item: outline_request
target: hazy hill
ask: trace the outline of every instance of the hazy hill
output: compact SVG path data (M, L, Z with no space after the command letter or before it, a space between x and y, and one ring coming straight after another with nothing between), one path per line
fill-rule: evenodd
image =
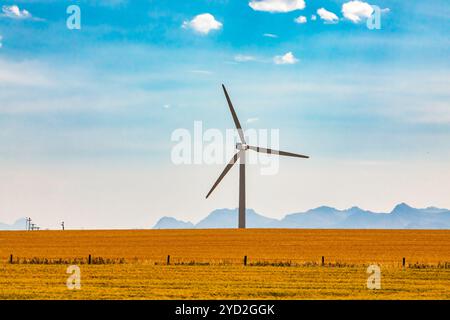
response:
M171 217L162 217L158 222L153 228L154 229L185 229L194 228L194 224L190 223L192 222L187 222L181 221Z
M14 222L14 223L9 225L9 224L0 223L0 230L25 230L26 226L26 218L21 218Z
M219 209L213 211L205 218L195 225L195 228L235 228L237 225L237 209ZM253 209L247 209L246 212L247 222L247 226L251 228L271 228L275 225L279 223L279 221L275 219L268 218L256 213Z

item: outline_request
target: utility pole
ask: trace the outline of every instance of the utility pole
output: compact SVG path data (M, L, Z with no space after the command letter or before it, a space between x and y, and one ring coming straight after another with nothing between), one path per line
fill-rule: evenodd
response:
M64 231L65 230L64 221L61 222L62 230Z

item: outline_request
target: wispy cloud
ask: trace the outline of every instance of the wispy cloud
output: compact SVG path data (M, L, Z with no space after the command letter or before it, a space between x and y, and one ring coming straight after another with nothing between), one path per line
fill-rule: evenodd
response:
M54 83L51 72L41 64L31 61L16 62L9 60L0 59L0 82L1 86L9 86L32 87L51 87ZM2 38L0 35L0 44Z
M89 1L92 5L104 7L113 8L117 8L124 7L128 4L129 0L92 0L90 1Z
M246 122L249 123L253 123L259 120L260 119L256 117L254 118L248 118Z
M208 70L205 70L196 69L192 70L189 70L190 73L200 74L205 75L209 75L213 74L213 72Z
M234 60L237 62L242 62L255 61L256 59L255 57L250 55L245 55L239 54L234 56Z
M264 33L263 36L265 37L274 38L278 38L278 35L270 33Z

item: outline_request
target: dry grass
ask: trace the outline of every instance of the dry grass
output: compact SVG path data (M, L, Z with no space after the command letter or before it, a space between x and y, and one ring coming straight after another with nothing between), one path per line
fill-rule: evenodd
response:
M448 267L450 260L450 231L342 230L275 230L250 229L244 230L173 230L74 231L0 232L0 299L30 298L129 299L135 298L158 299L190 298L195 299L350 299L407 299L450 299L450 271ZM72 292L66 288L66 264L75 262L82 267L82 290ZM382 266L382 289L374 291L366 289L366 265L376 263ZM10 253L22 260L20 264L8 264ZM89 254L100 263L91 265L84 264ZM248 267L241 266L243 255L250 257ZM404 271L401 267L402 256L406 258L408 266ZM168 254L171 255L172 266L164 265ZM320 266L321 256L325 256L326 266Z

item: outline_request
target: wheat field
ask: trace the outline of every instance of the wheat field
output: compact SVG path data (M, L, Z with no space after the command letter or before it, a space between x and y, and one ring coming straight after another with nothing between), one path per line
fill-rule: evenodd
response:
M215 230L140 230L0 232L0 299L450 299L450 231L406 230L334 230L254 229L240 230L219 229ZM381 290L367 290L367 266L375 263L381 267ZM69 290L66 285L67 276L66 269L71 264L79 265L81 272L81 290ZM242 262L247 255L247 266ZM406 262L403 268L403 257ZM170 254L169 266L167 259Z

